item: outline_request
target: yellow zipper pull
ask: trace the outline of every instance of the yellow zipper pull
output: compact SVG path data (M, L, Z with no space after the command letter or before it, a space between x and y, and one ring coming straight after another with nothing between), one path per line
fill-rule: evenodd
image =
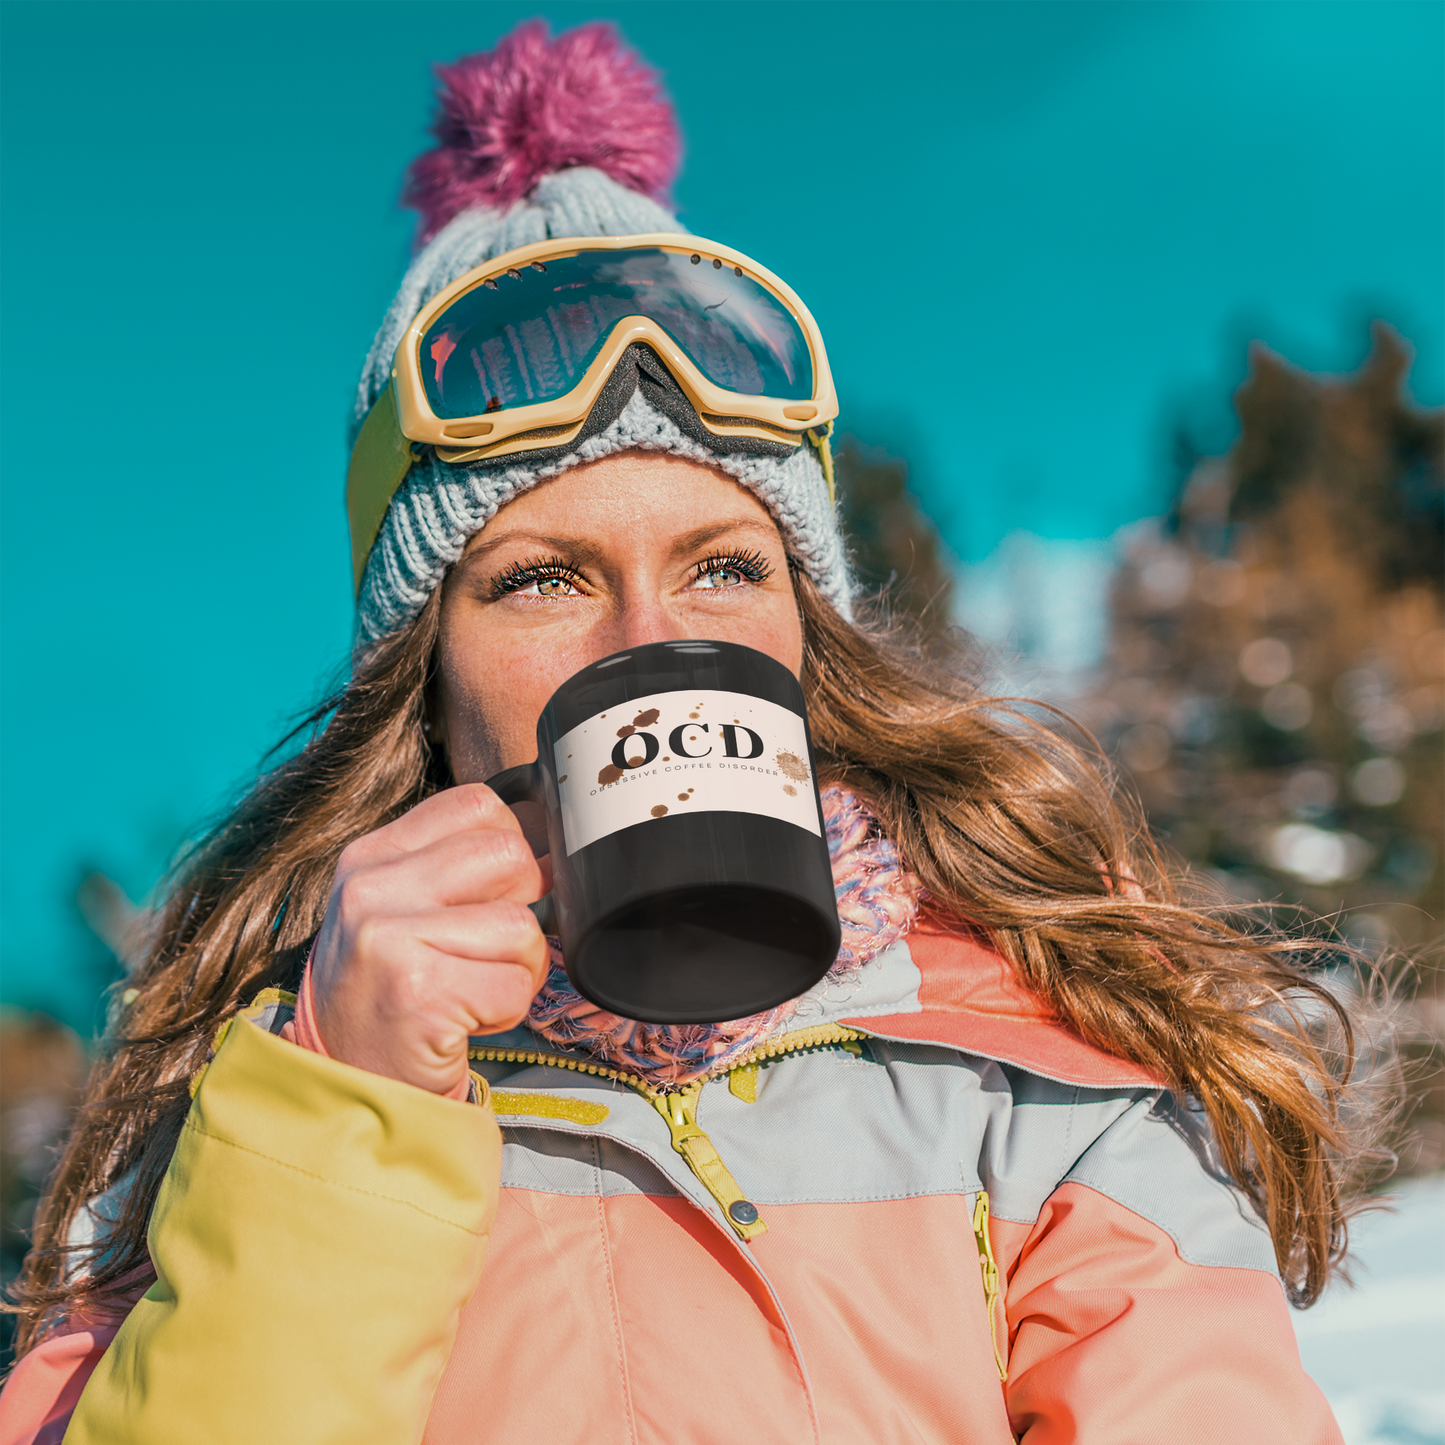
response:
M676 1093L653 1095L652 1102L669 1126L673 1148L682 1155L691 1170L719 1203L730 1226L741 1239L749 1241L768 1231L754 1204L748 1201L724 1164L711 1140L696 1123L696 1109L702 1086L699 1081Z
M1001 1382L1007 1382L1008 1374L998 1328L998 1308L1000 1297L1000 1275L993 1253L988 1226L989 1218L989 1203L987 1191L979 1189L972 1224L978 1249L991 1342L996 1365Z
M756 1104L759 1073L759 1064L755 1061L738 1066L729 1072L728 1077L729 1090L735 1097L748 1104Z

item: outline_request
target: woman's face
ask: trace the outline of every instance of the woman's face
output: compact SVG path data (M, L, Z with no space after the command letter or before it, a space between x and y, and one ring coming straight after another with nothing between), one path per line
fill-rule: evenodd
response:
M439 727L457 783L483 781L498 771L536 758L536 721L553 691L582 667L619 650L661 640L705 638L737 642L764 651L797 674L802 660L802 632L780 533L766 509L736 482L707 466L667 454L626 452L575 468L508 503L471 542L443 585L439 642Z

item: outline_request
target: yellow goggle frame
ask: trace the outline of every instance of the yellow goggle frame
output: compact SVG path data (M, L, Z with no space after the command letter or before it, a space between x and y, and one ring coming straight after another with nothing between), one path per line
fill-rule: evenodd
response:
M569 444L578 436L614 367L630 345L643 341L661 357L708 431L720 437L746 437L798 446L807 441L817 449L832 497L833 474L828 435L839 410L821 334L811 313L781 280L743 254L697 237L666 232L619 237L555 239L512 250L466 273L431 300L412 321L396 350L390 382L366 417L353 449L348 470L347 495L355 584L359 590L368 557L393 496L414 463L413 443L431 444L446 463L480 461ZM467 418L440 419L433 413L422 379L420 345L434 321L462 295L524 266L596 250L625 250L640 248L660 249L738 268L781 302L799 326L809 346L814 392L808 401L778 399L726 390L709 380L661 325L643 316L624 317L616 323L576 386L556 399Z

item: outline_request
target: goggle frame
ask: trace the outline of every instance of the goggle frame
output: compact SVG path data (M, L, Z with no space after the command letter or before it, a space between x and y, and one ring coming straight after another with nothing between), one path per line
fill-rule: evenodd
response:
M810 311L784 282L744 254L699 237L675 233L647 233L621 237L557 238L511 250L465 273L428 302L409 325L397 347L389 383L365 419L352 453L346 492L357 589L389 504L415 459L412 444L431 444L443 462L458 463L492 459L570 444L580 432L614 368L628 347L642 341L659 354L708 431L722 438L743 437L794 445L810 442L818 450L832 496L833 478L828 436L839 409L820 331ZM798 324L809 347L814 391L809 401L749 395L717 387L658 323L639 315L619 319L577 384L559 398L464 418L439 419L432 410L422 378L421 344L431 325L463 295L525 267L594 250L662 249L737 269L768 290Z

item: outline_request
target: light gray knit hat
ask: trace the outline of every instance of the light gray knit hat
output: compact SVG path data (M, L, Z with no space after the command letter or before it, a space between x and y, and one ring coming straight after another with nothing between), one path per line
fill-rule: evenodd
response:
M422 212L430 238L412 262L372 344L358 388L350 442L390 379L394 354L408 326L427 303L460 276L506 251L549 239L684 231L675 218L641 188L661 192L656 173L676 167L676 120L650 75L605 26L586 26L549 41L544 27L535 21L509 35L494 50L441 69L443 113L435 131L443 143L414 166L407 198ZM358 646L363 648L413 621L469 541L507 501L571 467L628 449L659 450L703 462L736 479L770 509L792 557L842 615L851 617L851 581L828 483L813 448L717 437L707 431L650 349L634 347L618 367L592 423L570 447L477 463L444 463L426 446L391 502L366 564L358 596Z

